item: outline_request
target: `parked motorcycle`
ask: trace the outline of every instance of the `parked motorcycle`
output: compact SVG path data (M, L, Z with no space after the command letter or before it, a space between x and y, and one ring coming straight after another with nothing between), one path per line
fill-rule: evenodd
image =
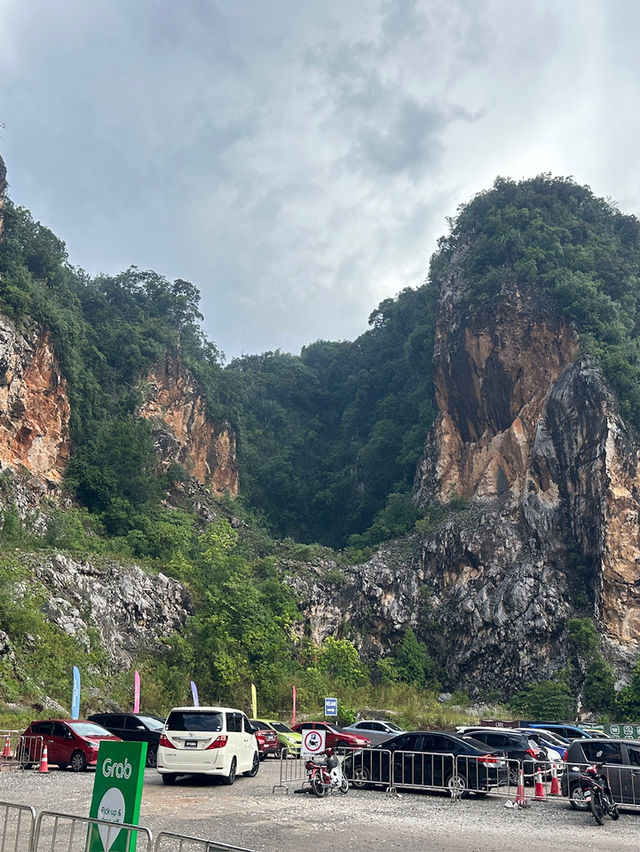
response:
M305 765L309 787L316 796L322 797L328 792L339 792L343 794L347 794L349 787L348 780L342 771L342 765L337 755L330 749L325 752L325 756L321 759L314 758L307 761Z
M603 825L605 813L609 815L612 820L617 820L619 816L618 808L613 799L607 775L603 770L601 765L595 764L584 769L578 779L585 803L589 806L595 819L599 825Z

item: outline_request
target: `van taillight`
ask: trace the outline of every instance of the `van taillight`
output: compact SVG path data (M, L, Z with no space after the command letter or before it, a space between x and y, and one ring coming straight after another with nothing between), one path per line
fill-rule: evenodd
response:
M228 735L219 735L208 747L207 745L207 750L219 748L226 746L228 739Z
M159 746L167 748L175 749L176 747L167 737L167 736L161 733L159 740Z

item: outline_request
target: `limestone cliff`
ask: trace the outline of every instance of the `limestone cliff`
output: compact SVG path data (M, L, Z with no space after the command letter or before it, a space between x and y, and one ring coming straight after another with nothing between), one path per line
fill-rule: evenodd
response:
M23 469L49 487L55 487L61 480L69 457L69 430L70 408L66 383L57 364L50 334L33 324L27 324L19 330L9 319L0 314L0 465L14 469Z
M172 462L180 464L200 485L209 486L215 494L227 493L235 497L238 492L238 475L235 434L229 422L213 423L206 411L206 403L190 371L184 365L177 350L169 350L161 361L155 364L145 377L144 384L145 399L138 411L139 415L150 420L153 425L155 439L162 467L166 470Z
M318 642L331 633L352 636L366 655L389 654L409 626L428 639L453 684L462 683L472 691L495 687L507 692L557 673L569 657L567 622L573 616L592 617L601 630L603 650L623 682L640 650L640 479L638 473L640 445L619 414L617 401L596 363L580 351L577 335L550 305L542 289L505 280L493 311L471 312L462 262L452 264L454 271L440 291L433 364L439 414L429 436L415 482L415 497L429 516L429 507L446 506L453 496L462 497L430 531L385 547L363 566L343 568L341 582L335 583L336 566L314 566L307 575L292 572L289 581L299 593L308 620L303 629Z

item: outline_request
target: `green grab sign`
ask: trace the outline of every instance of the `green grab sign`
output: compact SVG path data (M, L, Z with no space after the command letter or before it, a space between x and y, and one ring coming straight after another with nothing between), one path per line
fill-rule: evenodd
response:
M609 724L602 726L607 734L611 737L615 738L634 739L640 739L640 726L635 724L622 723L618 724Z
M142 742L101 741L99 748L89 817L117 824L127 823L137 825L139 816L147 748L147 744ZM89 841L86 852L134 852L136 845L136 837L134 832L128 839L127 834L115 826L100 825L89 828Z

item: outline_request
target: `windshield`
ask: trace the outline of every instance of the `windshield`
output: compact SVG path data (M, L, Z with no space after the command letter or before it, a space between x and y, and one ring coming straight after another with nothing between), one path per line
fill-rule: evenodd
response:
M101 726L97 724L89 722L83 722L73 721L66 724L78 735L84 737L112 737L111 733Z
M271 725L276 731L284 733L294 733L290 727L285 724L281 722L272 722Z
M387 727L393 730L397 731L401 733L403 729L401 729L393 723L391 722L387 722Z
M181 732L190 731L220 732L223 728L223 720L222 713L216 712L178 711L172 711L169 716L166 723L166 729L169 731L179 731Z
M154 717L144 715L140 715L136 717L152 731L161 731L164 726L164 722Z

